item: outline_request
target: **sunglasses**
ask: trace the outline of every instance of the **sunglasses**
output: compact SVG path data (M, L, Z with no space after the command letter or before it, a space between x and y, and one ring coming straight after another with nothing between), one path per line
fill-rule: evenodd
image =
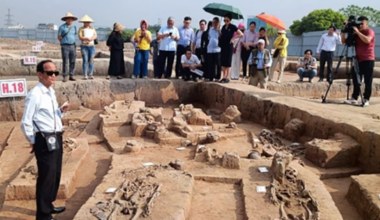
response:
M54 75L57 76L59 75L59 71L45 71L43 72L47 74L45 75L52 76Z

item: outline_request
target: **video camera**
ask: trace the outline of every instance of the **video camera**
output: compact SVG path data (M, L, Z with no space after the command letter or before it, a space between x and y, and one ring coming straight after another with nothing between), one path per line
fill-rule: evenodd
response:
M353 27L355 27L359 28L361 23L362 22L357 22L356 17L352 15L348 18L347 22L344 23L345 25L343 29L342 30L343 33L354 33L354 31Z
M359 28L361 24L361 22L358 22L355 16L351 15L348 19L347 22L343 23L346 25L341 29L342 33L347 33L346 45L349 46L353 46L355 43L354 32L355 34L353 27L355 27Z

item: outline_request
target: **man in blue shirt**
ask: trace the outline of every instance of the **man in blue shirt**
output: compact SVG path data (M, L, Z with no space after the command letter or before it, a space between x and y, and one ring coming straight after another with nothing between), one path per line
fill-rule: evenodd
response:
M208 81L213 81L214 79L218 82L221 76L221 70L220 55L221 49L219 46L219 38L221 33L220 30L220 22L218 17L214 17L212 21L212 27L208 30L207 35L208 35L207 54L208 75L204 77L208 77Z
M63 61L62 66L63 82L67 82L67 64L69 64L69 80L71 81L75 81L74 77L74 73L76 57L76 47L75 43L76 41L77 29L73 22L78 19L72 13L68 12L61 20L66 22L60 26L58 30L58 39L60 43L61 47L62 61Z
M176 64L175 68L176 74L176 78L178 78L182 76L181 69L182 71L181 58L184 53L185 55L186 48L190 46L191 46L191 41L193 40L194 36L194 31L191 27L191 17L186 16L183 22L183 26L178 29L179 31L179 39L177 43L176 60Z
M257 87L260 82L260 88L266 89L267 88L267 84L269 72L269 68L271 67L272 63L272 58L270 54L269 50L265 49L265 40L261 39L257 41L257 48L252 51L250 56L248 60L250 77L249 84Z

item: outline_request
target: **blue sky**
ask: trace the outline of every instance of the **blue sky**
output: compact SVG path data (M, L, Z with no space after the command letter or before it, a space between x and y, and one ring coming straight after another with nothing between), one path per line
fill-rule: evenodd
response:
M263 12L275 15L283 20L288 27L292 24L294 20L300 19L315 9L326 9L330 8L336 10L343 8L351 4L357 5L361 7L365 6L369 6L380 10L380 0L223 0L219 1L201 0L184 1L176 0L113 0L102 1L88 0L35 0L31 1L23 0L1 0L0 15L2 19L0 27L4 27L7 11L10 7L14 23L19 23L29 28L36 27L38 23L50 23L61 24L60 18L68 11L70 11L79 18L87 14L95 20L95 26L100 27L111 27L114 22L121 22L128 28L133 28L138 27L140 19L146 19L150 24L165 23L168 16L175 16L177 26L181 23L184 16L191 16L193 19L193 26L197 26L198 21L203 18L207 20L211 20L213 16L208 13L204 12L202 8L210 2L219 2L232 5L240 9L245 17L254 16Z

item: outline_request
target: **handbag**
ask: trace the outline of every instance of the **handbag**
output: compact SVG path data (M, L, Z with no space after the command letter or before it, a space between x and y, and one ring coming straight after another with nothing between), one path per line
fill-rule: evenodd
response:
M273 54L273 58L277 58L281 50L282 49L275 49L275 50ZM285 39L281 39L280 45L281 44L282 44L284 40Z
M41 134L41 135L45 140L47 147L47 148L49 152L57 150L61 147L60 146L58 143L57 133L53 132L54 133L46 132L42 132L39 128L35 122L34 120L33 122L34 124L38 130Z
M41 134L44 138L46 142L47 146L47 148L49 152L54 151L59 149L59 147L57 135L58 134L54 133L41 132Z
M33 119L33 124L35 125L37 129L41 134L41 135L45 140L47 147L48 151L51 152L59 149L60 147L59 143L58 142L57 133L55 132L56 130L56 122L54 106L53 101L52 101L54 117L54 132L42 132L34 120Z
M279 54L280 50L281 49L275 49L274 53L273 54L273 58L277 58Z

